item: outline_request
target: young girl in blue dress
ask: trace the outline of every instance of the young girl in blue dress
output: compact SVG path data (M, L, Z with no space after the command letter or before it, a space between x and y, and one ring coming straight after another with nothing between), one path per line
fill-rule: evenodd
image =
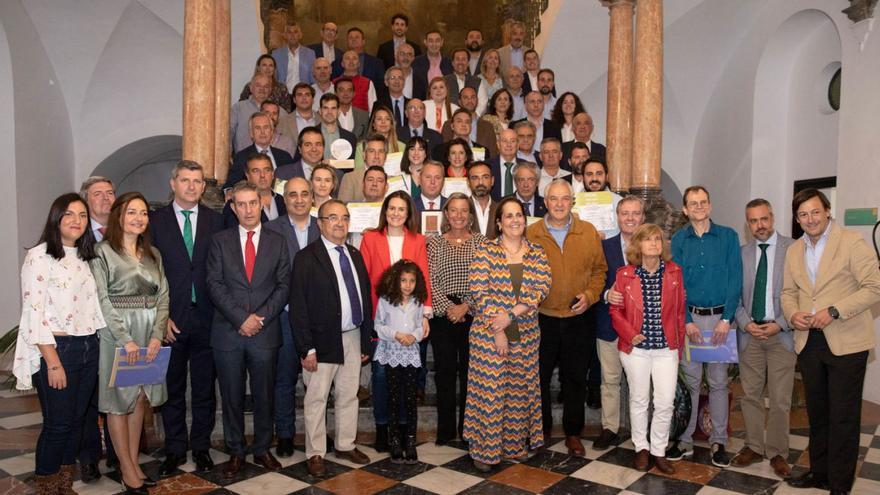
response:
M416 447L417 419L417 405L416 400L418 371L421 365L418 342L423 338L422 323L424 302L427 298L427 286L425 276L414 262L404 259L393 264L383 274L376 292L379 297L374 326L379 338L374 357L377 363L385 366L388 381L389 439L392 463L414 464L418 462ZM405 439L402 446L399 414L401 401L405 404L406 418Z

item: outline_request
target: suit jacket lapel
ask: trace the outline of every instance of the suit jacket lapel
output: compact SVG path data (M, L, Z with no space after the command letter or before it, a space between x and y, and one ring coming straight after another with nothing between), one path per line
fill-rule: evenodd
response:
M197 219L195 236L193 250L193 259L202 251L206 250L209 245L211 238L210 226L208 216L204 214L207 207L200 203L198 206L201 214ZM181 242L182 240L182 233L181 235Z
M247 276L244 261L244 257L242 249L239 230L239 226L236 226L233 231L230 237L233 245L230 246L232 253L236 260L235 259L236 266L238 266L243 280L247 282Z
M320 231L314 218L310 219L310 223L308 228L308 232L307 241L309 244L317 240L320 236ZM306 246L301 246L300 249L304 248Z
M164 212L163 211L160 217L162 221L167 222L167 228L174 234L170 234L175 237L175 244L182 260L189 260L189 256L187 252L182 233L176 217L176 213L174 209L173 204L169 204Z
M337 294L337 300L340 290L335 271L328 251L322 241L320 246L316 246L315 253L318 262L323 266L324 270L328 272L330 281L335 289L335 294Z
M782 242L781 234L777 234L777 241L773 263L773 277L772 286L774 293L780 293L784 282L784 267L786 252L790 244L787 245Z
M751 309L753 302L753 296L756 273L755 254L757 247L757 243L753 240L746 245L746 255L743 261L743 269L745 274L742 291L743 306L748 313L751 314Z

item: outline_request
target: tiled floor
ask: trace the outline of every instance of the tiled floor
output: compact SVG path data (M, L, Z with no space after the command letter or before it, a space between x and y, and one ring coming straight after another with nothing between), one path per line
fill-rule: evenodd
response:
M809 494L822 492L792 489L775 476L767 462L746 468L719 469L711 465L706 444L697 445L694 460L676 462L677 474L668 477L655 470L645 474L630 468L634 453L630 440L604 451L595 451L586 438L587 458L568 457L561 438L554 438L548 448L522 464L505 462L490 474L477 473L461 445L437 447L429 440L418 447L420 463L415 465L393 465L386 454L378 454L365 444L360 447L373 461L361 468L330 454L326 457L327 476L318 480L307 473L301 444L293 457L280 460L284 468L278 473L269 472L249 462L243 475L233 480L223 479L221 472L227 456L219 450L211 451L217 467L212 472L196 473L191 462L180 467L180 474L161 481L151 494L236 494L257 495L329 493L359 495L388 494L495 494L508 495L531 494L703 494L715 495L738 494ZM40 427L36 396L0 392L0 494L33 492L34 447ZM865 402L859 471L853 494L880 494L880 407ZM806 471L807 423L803 408L792 410L791 459L797 474ZM78 493L100 495L120 492L118 474L109 473L100 480L87 486L78 480L73 487ZM730 419L734 432L727 450L734 452L743 445L742 418L736 405ZM161 450L154 450L151 455L141 455L144 471L155 477L162 457ZM151 448L161 445L154 437L150 442Z

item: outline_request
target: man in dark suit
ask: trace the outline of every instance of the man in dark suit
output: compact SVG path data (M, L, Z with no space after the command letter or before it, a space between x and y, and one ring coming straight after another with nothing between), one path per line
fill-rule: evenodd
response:
M393 35L392 39L381 44L378 49L377 56L383 63L386 70L395 65L395 52L397 47L401 44L408 43L413 47L414 53L417 56L421 54L421 50L415 42L406 38L407 31L409 26L409 17L402 13L395 13L391 19L391 30Z
M303 129L299 136L298 143L298 148L300 160L288 165L278 168L275 172L275 177L280 180L288 180L294 177L302 177L310 181L312 169L322 161L324 156L324 139L319 127L310 126Z
M459 105L459 95L462 89L466 87L474 89L475 94L479 90L480 82L479 78L468 73L469 64L469 51L464 48L460 48L453 51L452 56L452 64L453 72L444 76L451 103Z
M539 179L539 171L537 165L531 162L521 162L516 165L513 172L516 189L515 197L524 205L528 216L534 217L543 218L547 211L543 197L538 194L537 190Z
M348 50L356 52L359 58L359 73L372 81L378 93L379 88L383 88L384 71L385 71L382 61L375 57L364 52L365 40L365 34L359 27L353 27L348 30L347 39ZM334 72L343 73L342 56L333 62L333 66Z
M402 69L396 67L392 67L386 70L384 81L386 89L379 97L377 101L390 109L394 119L395 127L403 127L407 124L406 115L406 104L411 100L404 96L403 92L405 81L405 77Z
M295 347L289 321L289 309L285 308L279 317L281 323L282 341L278 356L274 394L275 398L275 434L277 439L276 454L280 457L289 457L293 455L293 440L296 430L295 390L300 368L299 357ZM292 261L300 249L317 240L321 236L317 224L311 217L310 212L312 197L310 182L300 176L287 181L284 190L284 198L288 214L269 222L265 225L266 229L276 232L286 239L289 257Z
M498 155L488 160L492 172L493 180L493 184L491 190L491 194L493 201L499 201L504 197L513 194L516 190L516 183L512 175L516 165L520 161L517 157L517 138L516 131L512 129L505 129L501 131L498 140Z
M452 117L443 124L441 135L446 143L456 138L466 140L472 150L482 149L483 157L474 156L474 160L489 160L496 151L498 146L495 132L493 127L489 122L479 119L471 108L463 106L453 113ZM462 93L462 98L468 100L472 97L475 102L476 96L472 88L463 88ZM440 150L435 149L432 158L445 161L447 151L445 148Z
M450 60L442 55L442 50L444 42L442 34L439 31L433 30L426 33L425 38L426 53L416 57L412 64L413 76L413 98L426 99L429 80L429 72L432 65L439 67L440 75L444 76L453 72L453 68Z
M332 72L330 77L335 78L342 74L341 67L336 66L335 62L341 60L343 53L340 49L335 46L338 34L338 26L332 22L327 22L323 24L321 31L321 42L307 46L316 53L316 58L324 58L331 63Z
M186 450L191 447L197 471L209 471L214 465L209 453L211 435L215 421L215 371L210 340L214 308L209 297L206 279L206 266L208 251L213 235L222 230L222 216L199 202L206 187L201 165L193 161L181 160L173 169L170 184L174 197L171 204L153 211L149 216L153 244L161 253L169 287L169 318L164 340L172 349L166 377L168 400L162 407L162 419L165 436L165 459L159 470L160 477L173 475L179 466L186 462ZM188 437L186 419L187 407L186 398L188 373L190 381L192 427Z
M442 145L443 139L440 133L429 128L425 123L425 106L422 100L415 98L408 101L406 107L406 111L407 123L402 127L398 127L397 131L398 139L404 142L408 142L412 136L419 136L425 139L428 145L427 156L432 156L433 150Z
M246 447L244 420L244 405L246 384L254 399L253 423L254 437L251 447L255 462L270 471L278 471L282 467L269 450L272 439L275 373L278 349L282 345L281 324L278 318L288 298L290 274L290 261L285 239L269 229L262 229L261 219L262 207L260 194L256 186L250 183L239 183L232 190L232 200L239 225L214 235L207 263L207 284L215 309L211 339L222 400L224 438L230 457L223 474L227 479L238 476L245 464ZM246 374L250 381L245 383Z
M250 116L250 132L253 144L243 149L234 155L233 163L229 170L223 189L228 189L245 178L245 170L249 156L255 153L260 153L268 157L274 169L293 162L291 155L285 151L271 146L271 142L274 138L274 128L271 117L267 113L257 112Z
M561 129L557 123L551 120L544 118L544 99L540 92L536 91L531 91L525 96L526 118L510 122L509 127L514 129L518 123L525 121L531 122L535 127L535 142L533 146L534 151L539 151L540 144L544 138L551 137L555 137L561 142L562 140Z
M274 183L274 171L267 156L255 152L248 158L246 177L248 183L255 185L260 194L262 209L260 213L261 219L264 223L286 214L286 210L283 198L272 190ZM224 228L233 228L239 223L231 198L225 205L222 213Z
M743 290L736 313L740 374L744 394L741 403L746 432L746 444L731 461L733 467L745 467L768 459L776 475L784 479L790 477L791 469L787 461L789 450L789 416L797 355L794 351L792 329L786 320L780 304L786 253L793 240L776 232L772 208L769 202L761 198L750 201L746 206L746 222L753 239L741 247L743 270ZM765 421L764 383L769 391L769 413Z
M445 204L447 198L442 195L444 183L445 168L443 164L434 160L426 160L421 171L421 194L414 199L416 209L419 213L429 210L441 210Z
M617 269L627 264L624 254L624 250L636 229L644 222L644 202L636 196L627 196L617 204L617 218L620 234L603 240L602 245L607 264L607 269L605 287L599 301L589 309L589 317L596 329L598 359L600 363L601 377L601 411L602 431L593 443L593 450L605 450L617 442L620 423L620 384L622 373L622 367L617 346L617 334L612 326L608 308L608 303L618 303L622 301L622 295L611 290L616 279Z
M372 352L371 337L373 332L371 288L365 264L358 250L346 244L350 214L342 201L329 200L320 207L318 217L321 239L301 249L295 258L289 302L291 326L295 344L303 368L304 382L307 387L304 403L305 443L308 473L313 476L323 476L326 472L323 458L326 454L326 408L331 385L335 386L334 407L336 423L335 456L359 464L368 464L370 459L356 448L358 404L357 394L361 365L367 362Z
M575 136L575 140L563 143L563 162L568 164L575 143L583 143L587 148L589 153L589 157L598 159L605 162L606 149L604 145L591 140L591 136L594 128L592 117L586 112L581 112L574 116L572 120L572 130Z
M484 161L477 161L472 164L467 173L468 183L471 194L470 199L474 206L477 215L473 227L489 239L495 239L498 235L497 226L494 221L497 204L493 199L490 193L493 188L494 180L491 169L489 164Z

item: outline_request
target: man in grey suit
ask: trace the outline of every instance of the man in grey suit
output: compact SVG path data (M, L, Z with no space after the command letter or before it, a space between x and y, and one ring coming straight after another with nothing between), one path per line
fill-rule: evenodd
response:
M731 461L731 466L744 467L762 461L764 457L768 458L775 473L782 478L788 478L792 472L787 462L789 442L789 415L796 360L791 329L785 319L780 302L786 253L793 240L775 231L772 207L768 201L758 198L746 204L746 220L754 240L741 247L743 270L743 289L736 315L739 355L740 377L744 393L741 404L746 430L746 444ZM769 417L766 424L766 440L763 391L766 379L769 395Z
M452 64L453 72L444 76L450 101L458 106L459 102L459 95L462 89L466 87L472 88L475 92L479 90L481 80L477 77L468 73L470 53L464 48L460 48L453 51L452 56Z
M289 322L288 311L286 307L280 316L282 336L282 345L279 351L276 370L275 395L275 433L277 438L276 453L279 457L289 457L293 455L293 440L296 431L295 424L296 415L294 394L299 373L300 365ZM294 177L286 182L284 189L284 199L288 214L281 216L265 224L267 229L278 233L285 239L290 260L294 259L299 250L321 237L317 222L311 218L312 193L310 182L302 177Z
M278 348L282 345L280 314L289 297L290 261L286 241L274 231L261 228L261 201L256 185L240 181L232 190L232 207L239 222L238 226L219 232L214 236L207 261L207 285L216 310L213 319L211 340L222 402L224 436L230 459L222 474L228 479L238 477L245 464L246 447L244 421L245 377L249 375L249 387L254 400L254 437L251 449L255 462L270 471L280 471L281 465L269 451L272 435L275 373Z

